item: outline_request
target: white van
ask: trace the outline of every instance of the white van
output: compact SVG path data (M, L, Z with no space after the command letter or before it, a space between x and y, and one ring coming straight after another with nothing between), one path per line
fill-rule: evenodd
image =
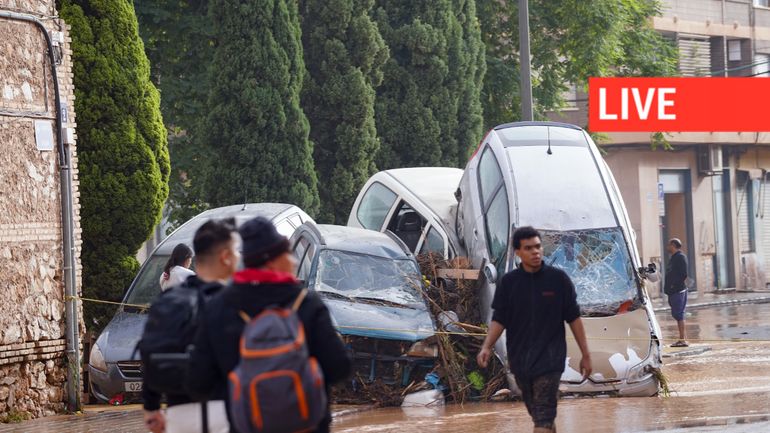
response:
M372 176L362 188L352 208L347 225L383 232L389 230L401 239L414 254L437 252L448 258L464 255L464 251L460 246L455 230L457 203L454 195L463 173L461 169L440 167L420 167L387 170L379 172Z

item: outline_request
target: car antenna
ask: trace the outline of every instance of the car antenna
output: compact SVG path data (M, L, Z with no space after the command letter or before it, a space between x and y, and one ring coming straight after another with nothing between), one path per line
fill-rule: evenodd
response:
M241 210L242 211L246 210L247 205L248 201L248 184L244 189L244 202L243 206Z
M547 154L550 155L552 154L551 146L550 133L550 127L547 127L547 135L548 145Z

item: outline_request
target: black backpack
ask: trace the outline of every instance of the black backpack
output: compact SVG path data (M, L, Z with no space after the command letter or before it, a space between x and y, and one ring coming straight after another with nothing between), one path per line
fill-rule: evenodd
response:
M191 277L186 282L161 293L151 305L142 337L137 346L141 356L144 385L156 392L170 394L183 394L187 365L188 348L193 342L197 327L198 315L203 303L205 287L197 287L190 284ZM175 360L174 354L180 355Z

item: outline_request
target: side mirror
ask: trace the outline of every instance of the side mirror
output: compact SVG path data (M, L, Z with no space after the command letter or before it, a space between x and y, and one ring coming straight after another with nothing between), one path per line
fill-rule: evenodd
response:
M492 264L491 263L487 263L484 267L483 272L487 281L494 283L498 282L497 281L497 277L498 275L496 267Z

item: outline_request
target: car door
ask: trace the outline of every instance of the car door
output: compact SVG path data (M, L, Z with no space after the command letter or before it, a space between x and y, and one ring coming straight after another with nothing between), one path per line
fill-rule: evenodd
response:
M312 286L312 269L318 249L318 243L316 238L308 230L300 229L295 234L290 241L292 253L297 261L297 278L306 283L308 287Z

